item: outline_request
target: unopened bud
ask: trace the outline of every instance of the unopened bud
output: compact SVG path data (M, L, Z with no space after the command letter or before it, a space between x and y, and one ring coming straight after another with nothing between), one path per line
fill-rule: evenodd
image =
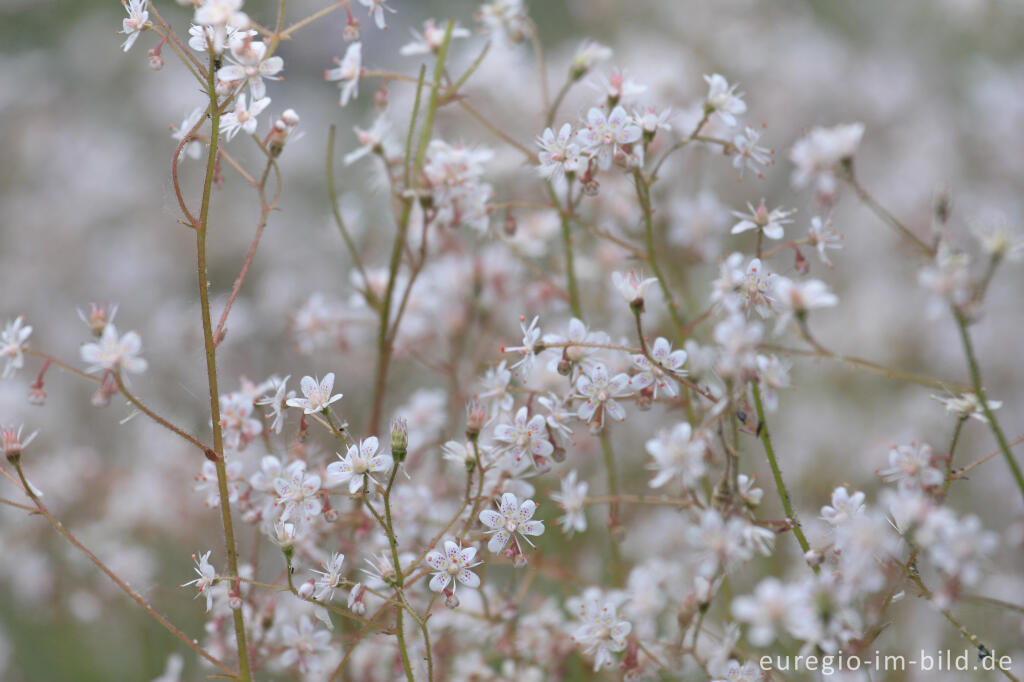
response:
M345 27L343 33L343 38L345 42L354 42L360 39L360 34L359 21L353 17L349 19L349 23Z
M447 592L446 590L445 606L450 609L455 609L461 604L457 596L452 592Z
M164 61L161 55L154 50L150 50L148 53L148 60L150 68L155 71L158 71L162 69L164 65Z
M391 449L394 460L397 464L405 460L408 448L408 420L402 417L396 417L393 421L391 431Z
M297 591L300 598L305 599L310 599L314 593L315 589L315 581L311 579L302 584Z
M375 93L373 101L374 102L374 106L379 112L387 109L389 101L388 90L386 83L382 83L381 85Z
M236 594L233 594L229 597L228 602L229 608L235 611L241 609L242 605L242 600L240 596Z
M485 425L487 417L487 413L484 405L474 398L467 406L467 422L466 433L468 438L473 439L478 435Z
M29 389L28 402L33 405L41 406L45 404L47 397L47 393L41 385L39 386L34 385Z

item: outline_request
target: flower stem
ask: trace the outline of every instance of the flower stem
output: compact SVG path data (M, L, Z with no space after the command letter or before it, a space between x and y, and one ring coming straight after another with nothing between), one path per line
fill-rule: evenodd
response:
M971 380L974 390L985 416L1002 452L1016 484L1022 495L1024 495L1024 476L1010 449L1009 445L989 405L983 387L980 371L967 325L967 318L958 310L954 309L954 315L967 360Z
M216 350L210 306L206 242L208 222L219 141L220 112L217 103L214 60L211 56L207 85L210 101L211 135L200 211L196 225L197 255L197 271L204 339L213 438L212 455L217 474L222 522L225 534L225 544L230 575L238 575L238 559L231 512L219 406L219 394L216 365ZM239 663L239 679L245 682L251 682L251 674L242 609L235 609L233 615Z
M639 169L634 169L634 176L636 192L643 214L648 261L663 293L671 317L678 334L685 326L667 282L657 262L653 231L653 214L650 195L650 188L642 173Z
M760 437L764 446L766 454L787 519L790 523L794 534L801 548L805 554L810 551L810 546L794 511L788 490L785 485L772 443L768 426L766 422L762 399L758 383L755 381L751 383L754 401L760 429ZM814 565L814 572L818 572L819 568Z

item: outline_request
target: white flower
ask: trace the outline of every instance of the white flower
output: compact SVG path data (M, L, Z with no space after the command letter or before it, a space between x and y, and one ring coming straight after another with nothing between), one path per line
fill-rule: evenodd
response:
M611 58L613 53L612 49L593 40L587 38L580 46L577 50L571 63L570 72L573 76L577 80L599 63L607 60Z
M205 593L206 601L206 611L209 612L212 607L213 599L213 593L211 589L216 580L216 574L215 570L208 560L212 550L197 558L194 554L192 556L196 563L195 570L199 577L180 586L185 587L191 585L195 585L197 589L197 597Z
M642 129L633 120L622 106L616 106L608 116L600 108L591 108L588 112L585 126L578 131L577 138L582 144L585 150L595 155L600 169L605 170L610 168L614 154L623 145L635 142L642 137Z
M531 463L539 470L543 470L551 466L550 456L555 448L547 437L546 420L542 415L535 415L531 418L528 417L528 408L524 406L519 409L510 424L500 424L495 427L494 439L505 444L498 449L499 454L508 454L513 460L511 471L516 472L522 471L525 459L527 464Z
M350 165L356 161L372 153L382 152L387 156L386 142L390 142L389 135L392 128L391 119L382 113L374 122L369 130L365 130L358 127L353 127L361 146L344 156L344 165Z
M741 219L731 228L731 234L737 234L750 230L759 230L768 238L778 240L784 236L783 225L794 222L789 218L795 211L778 208L768 211L763 198L756 209L748 202L749 215L736 211L732 212L734 216Z
M792 315L801 316L805 315L809 310L826 307L835 307L838 303L838 297L829 291L825 283L816 279L796 281L779 276L774 279L773 289L774 297L781 311L776 327L776 333L785 327Z
M626 419L625 409L615 399L629 394L627 387L631 380L623 372L609 379L607 370L603 364L596 364L588 373L581 373L576 382L577 395L585 400L579 407L577 415L585 422L592 422L599 428L603 427L605 412L618 422Z
M196 107L182 120L181 127L172 127L172 138L180 142L199 122L205 116L205 109L202 107ZM192 138L183 145L179 156L179 160L185 156L195 159L200 157L202 149L202 144L199 139Z
M141 339L137 332L131 331L119 337L116 328L113 324L107 324L98 342L83 345L80 350L80 355L83 361L92 364L87 370L89 373L102 371L126 371L140 373L147 369L148 363L143 359L138 357L142 346Z
M282 379L273 376L271 380L273 384L275 392L272 396L264 396L255 401L255 405L266 406L270 407L270 413L265 417L271 420L270 430L277 434L281 433L283 427L284 415L284 409L287 405L287 401L295 397L295 391L287 391L287 382L290 378L290 374Z
M343 394L331 395L333 388L335 376L332 371L324 376L322 380L318 380L310 376L305 376L300 380L300 385L304 398L290 398L286 400L286 406L302 408L305 414L313 414L327 410L331 404L341 399Z
M388 0L359 0L360 4L368 8L370 14L373 18L378 29L386 29L386 24L384 10L394 13L397 11L386 5Z
M756 350L764 335L763 325L757 321L749 320L741 313L737 311L717 323L712 336L719 347L719 356L714 368L724 376L734 376L755 369L756 363Z
M808 232L808 238L811 245L815 246L822 261L827 265L831 267L832 263L827 255L827 249L839 249L843 248L842 242L842 236L836 232L830 220L824 220L819 216L815 216L811 218L811 225Z
M632 630L632 623L620 619L617 612L621 599L613 597L608 599L597 588L588 588L582 596L569 599L566 606L582 622L573 630L572 638L582 646L585 654L594 656L594 672L599 672L602 668L611 666L614 662L612 654L626 649L627 638Z
M257 32L253 30L246 30L230 25L217 27L213 26L192 24L189 29L190 36L188 43L191 48L200 52L212 52L218 55L222 54L233 40L240 40L256 36ZM244 26L248 21L247 17L239 26Z
M1009 262L1016 262L1024 258L1024 241L1010 230L1002 219L994 219L989 222L974 223L971 228L972 233L977 239L984 253L994 259L1004 259Z
M641 127L643 132L648 135L655 135L658 130L670 131L672 128L668 122L672 112L670 108L659 111L652 107L648 107L642 111L634 111L633 116L636 123Z
M973 418L984 423L988 422L980 400L975 393L966 393L959 396L942 397L933 395L931 397L944 405L946 411L961 418ZM1002 407L1002 401L992 400L987 400L987 407L993 411Z
M648 484L653 488L659 488L673 478L678 478L684 487L692 489L698 484L706 469L706 459L708 444L702 433L693 434L691 425L686 422L681 422L670 430L659 433L658 437L647 441L645 448L654 459L654 463L649 468L659 473Z
M628 274L624 275L616 271L612 273L612 280L614 285L626 301L633 305L637 305L637 302L642 302L650 285L657 282L657 278L651 278L641 279L635 270L630 270Z
M326 470L327 476L326 487L333 487L348 482L350 494L355 494L364 487L364 476L373 479L372 474L389 471L393 464L393 459L388 455L381 453L377 453L379 442L375 435L360 441L358 447L354 445L349 447L345 457L338 456L341 461L329 464Z
M341 89L340 106L345 106L351 98L358 95L358 83L361 72L361 43L355 42L348 47L345 54L338 67L324 71L324 78L328 81L338 81Z
M240 94L236 100L234 110L223 115L221 119L221 132L229 142L241 130L251 135L256 131L258 124L257 116L270 104L270 98L255 99L250 106L247 106L246 94Z
M706 100L706 108L716 114L725 125L731 127L737 124L735 116L745 113L747 108L745 103L742 99L742 94L736 94L736 85L730 86L724 77L718 73L710 76L705 75L704 80L708 83L709 91Z
M479 9L476 16L486 32L494 33L502 43L519 42L531 32L530 23L523 5L523 0L496 0L484 5Z
M296 665L301 673L305 673L318 670L320 665L319 653L325 651L329 648L331 633L325 630L317 630L313 620L308 616L304 615L300 617L298 629L290 623L283 626L281 630L281 639L286 648L278 659L281 665L288 667Z
M523 355L521 359L512 365L512 369L522 366L524 375L528 375L532 370L534 361L538 352L537 343L543 334L538 326L539 317L535 316L528 326L524 318L520 318L520 323L523 335L523 345L515 347L505 347L502 352L517 352Z
M434 19L429 19L424 22L424 29L422 34L413 29L409 29L415 40L400 48L399 53L404 56L422 55L437 52L443 44L446 27L437 25ZM451 39L465 38L471 35L468 30L455 24L451 33ZM363 3L367 0L359 0Z
M445 541L443 553L433 550L428 553L425 558L426 563L436 571L428 584L430 589L436 592L441 592L445 590L453 578L467 587L474 588L480 586L480 578L469 569L483 562L472 563L477 551L475 547L462 548L460 544L450 541ZM457 586L453 584L450 592L454 593Z
M736 597L733 601L731 608L733 616L739 621L751 624L748 634L750 642L756 646L763 647L768 646L776 639L776 630L785 630L790 619L790 611L798 602L797 596L799 590L790 589L776 578L766 578L759 583L753 595Z
M6 458L14 458L20 455L23 449L27 447L38 435L38 430L35 431L22 441L21 436L24 425L21 425L16 428L12 427L0 427L0 451Z
M889 468L881 470L877 473L887 482L897 482L901 487L910 488L928 488L941 485L945 478L943 472L932 465L933 454L929 445L912 443L891 448L889 452Z
M821 517L833 526L839 525L864 512L865 493L857 491L851 494L846 486L841 486L834 489L831 498L831 504L821 508Z
M430 185L435 212L433 223L440 228L467 225L482 233L486 232L489 226L488 203L493 193L492 185L482 182L486 163L495 156L491 149L468 147L462 144L452 145L437 138L428 144L424 173Z
M543 522L531 520L536 509L536 503L531 500L525 500L520 504L517 497L512 493L504 493L497 505L499 511L489 510L480 511L479 520L490 529L493 535L488 543L489 551L496 553L501 551L513 538L518 546L518 538L514 535L518 533L532 548L534 545L527 536L539 536L545 531Z
M221 502L219 490L218 475L216 465L208 460L203 462L200 472L195 478L196 483L192 488L197 492L207 492L205 503L209 508L217 508ZM226 474L228 493L228 502L232 503L236 502L246 481L242 476L243 463L235 458L226 462Z
M312 571L320 576L316 579L315 586L314 599L321 601L330 601L333 597L335 588L338 587L343 579L341 572L345 555L335 552L331 556L327 563L321 562L321 566L326 570L322 571Z
M543 134L536 139L537 144L540 149L538 156L539 163L538 168L540 175L547 178L558 179L566 173L576 173L584 164L579 145L574 141L575 137L571 124L565 123L556 135L551 128L546 128Z
M148 20L148 12L145 10L146 0L128 0L128 2L122 2L128 17L123 20L122 29L119 33L127 36L122 48L126 52L131 48L145 27Z
M585 505L586 495L589 487L587 481L579 482L577 470L573 470L561 480L561 491L551 493L551 498L565 511L565 515L558 519L558 523L566 534L571 536L575 532L584 532L588 526L585 514Z
M260 421L251 417L253 410L253 402L251 397L240 391L220 396L220 423L224 436L227 449L237 451L244 449L254 438L262 433L262 425Z
M647 90L647 86L629 78L624 70L614 69L608 77L601 74L586 84L604 95L609 102L618 102L622 100L629 100ZM632 117L633 122L640 126L639 117Z
M790 387L789 370L790 364L782 361L776 356L757 355L756 360L757 372L765 407L769 411L776 411L778 404L778 396L777 389Z
M224 30L230 27L236 28L245 28L249 21L247 15L239 11L244 0L204 0L196 9L193 21L198 25L215 27Z
M24 316L19 316L13 320L6 323L3 330L0 334L0 358L5 358L5 364L1 376L5 379L11 378L17 370L23 367L24 361L23 351L27 345L27 341L33 330L33 326L24 326Z
M278 497L274 505L284 505L280 517L280 521L288 521L296 511L305 516L305 520L309 521L321 512L322 504L318 495L321 485L321 480L318 475L306 473L306 463L298 459L287 466L281 477L274 479L274 488Z
M644 355L636 355L632 358L634 366L641 371L631 378L635 389L640 390L653 385L653 395L656 399L660 388L670 397L675 397L678 393L675 383L675 376L687 373L681 368L687 358L686 351L681 349L672 351L669 341L663 337L658 337L649 350L650 355L654 362Z
M736 150L732 163L734 168L739 169L741 178L745 169L749 169L755 172L760 176L760 170L773 162L770 150L757 144L760 138L760 133L750 126L746 126L743 133L735 136L732 142Z
M864 133L864 125L859 123L834 126L830 128L816 127L793 145L789 157L796 167L792 175L791 183L798 188L806 186L813 181L818 192L827 195L834 194L836 187L835 169L840 163L853 157Z
M283 68L283 59L278 56L266 57L267 47L265 43L251 40L248 36L242 38L236 35L231 41L229 59L232 63L221 67L217 72L217 77L224 82L242 81L248 84L255 108L257 101L265 99L266 89L263 79L280 80L277 75Z
M595 362L592 357L598 349L592 346L609 344L610 340L607 334L599 331L591 332L583 322L577 318L571 318L565 336L554 334L544 335L544 345L561 349L561 356L570 362L580 364L585 367L591 367ZM550 369L557 371L557 360Z

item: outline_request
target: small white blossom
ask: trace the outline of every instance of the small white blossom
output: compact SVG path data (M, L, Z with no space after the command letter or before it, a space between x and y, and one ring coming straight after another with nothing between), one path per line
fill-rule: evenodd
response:
M368 8L369 14L373 19L378 29L386 29L385 10L392 13L396 13L396 10L386 5L389 0L359 0L360 4Z
M146 0L128 0L127 2L123 1L122 3L128 15L122 22L122 29L119 33L128 36L122 46L123 51L127 52L134 44L145 27L148 21L148 13L145 9L146 4Z
M477 588L480 584L480 578L469 569L483 562L473 562L477 551L475 547L462 548L460 544L450 541L444 541L444 553L434 550L430 551L425 558L426 563L436 571L428 584L430 589L436 592L441 592L445 590L453 579L469 588ZM453 582L451 592L455 592L456 586Z
M282 379L273 376L271 380L273 382L274 394L261 397L255 401L255 405L270 407L270 413L266 415L266 418L271 420L270 430L275 433L280 434L283 428L284 416L284 409L287 405L288 400L294 399L296 392L287 390L287 383L290 378L290 374Z
M266 57L267 45L260 41L254 41L249 37L242 37L235 35L231 41L228 59L231 63L220 68L217 72L217 76L220 80L230 82L240 81L248 84L254 107L265 98L266 90L264 79L280 80L278 73L283 69L284 63L282 58L278 56Z
M632 630L631 622L620 619L617 611L622 599L614 597L608 598L595 588L589 588L579 597L570 598L567 603L567 608L581 621L572 632L573 639L582 646L585 654L594 656L594 673L613 665L614 661L612 654L626 649L627 638Z
M743 133L735 136L733 140L733 146L737 149L732 161L733 167L740 170L740 177L747 168L761 176L760 170L773 162L770 150L757 144L760 139L760 133L750 126L746 126Z
M685 488L691 489L695 488L706 471L706 458L708 450L708 442L700 432L693 434L691 425L686 422L681 422L670 430L663 431L655 438L647 441L645 449L654 458L654 462L649 468L658 473L648 484L653 488L659 488L672 479L677 478Z
M320 653L328 650L331 638L331 634L327 630L317 629L313 621L309 616L304 615L300 618L298 628L290 623L283 626L281 630L281 639L286 648L279 658L280 663L287 667L296 665L301 673L314 672L320 669Z
M255 133L258 125L257 117L270 103L270 98L254 99L249 107L245 94L241 94L236 98L235 109L223 115L221 119L221 131L228 142L241 130L251 135Z
M626 301L635 306L638 301L642 302L650 285L658 281L656 277L641 279L635 270L631 270L625 275L616 271L612 273L612 280L614 285Z
M796 281L780 276L775 278L773 288L774 297L781 311L776 328L776 333L784 328L794 314L799 317L813 309L836 306L839 300L837 296L829 291L825 283L816 279Z
M634 366L641 371L632 377L633 386L637 391L653 385L653 397L657 399L659 389L670 397L675 397L678 393L676 386L676 376L687 373L682 367L687 358L686 351L681 349L673 351L668 340L659 336L649 350L650 355L654 362L645 355L634 355L632 359Z
M87 371L91 373L103 371L126 371L138 373L144 372L148 366L147 361L137 356L141 353L142 343L138 333L132 331L119 336L116 327L112 324L107 324L98 342L83 345L80 350L80 355L83 361L91 364Z
M531 500L525 500L520 504L515 494L507 492L503 494L497 505L499 511L489 510L480 511L479 519L493 534L488 544L489 551L496 553L501 551L513 539L518 547L518 539L516 533L532 547L533 543L528 536L539 536L545 531L543 522L532 520L537 504Z
M577 173L584 165L584 159L580 147L575 141L575 134L570 123L564 123L557 134L550 128L546 128L542 135L535 139L540 150L538 157L538 169L541 176L547 178L558 179L566 173Z
M827 254L827 249L839 249L843 248L842 241L842 236L836 232L830 220L826 219L824 220L819 216L815 216L811 218L811 225L808 232L808 237L811 245L815 246L820 258L825 264L831 267L833 265Z
M212 607L213 601L213 593L212 588L216 580L216 573L214 568L208 561L213 550L199 556L193 555L196 565L195 570L199 577L180 586L185 587L191 585L195 585L197 589L197 597L205 594L206 600L206 611L209 612Z
M586 481L578 481L578 471L572 470L561 481L561 491L551 493L551 498L565 511L565 515L559 518L557 522L565 533L570 536L576 532L584 532L588 526L585 513L585 505L586 495L589 487Z
M865 493L857 491L851 494L846 486L841 486L834 489L831 498L831 504L821 508L821 517L833 526L839 525L864 512Z
M966 393L958 396L943 397L932 395L931 397L939 402L945 407L946 411L961 418L973 418L984 423L989 422L980 400L975 393ZM988 399L987 404L990 411L998 410L1002 405L1002 401Z
M400 48L399 53L404 56L411 56L429 54L437 52L442 46L446 31L446 26L437 24L434 19L429 19L424 22L423 34L413 29L409 29L415 40ZM466 38L471 35L468 30L455 24L452 29L451 39ZM367 0L359 0L364 2Z
M361 61L361 43L355 42L348 47L344 56L337 68L324 71L324 78L328 81L338 81L341 89L340 100L340 106L345 106L351 98L358 96L358 83L362 68Z
M179 127L172 127L172 138L180 142L199 122L205 116L205 109L202 107L196 107L185 117ZM185 156L194 159L198 159L202 151L202 141L192 138L183 145L179 156L179 160Z
M756 209L748 203L750 213L746 214L736 211L732 212L734 216L741 219L731 228L731 234L738 234L750 230L759 230L768 238L778 240L784 236L783 225L794 222L789 218L795 211L778 208L768 211L763 198Z
M19 316L13 320L6 323L3 330L0 334L0 357L6 361L1 375L4 380L13 377L15 371L22 368L24 363L24 351L29 337L33 331L33 327L24 325L24 316Z
M881 470L877 473L887 482L897 482L901 487L918 488L929 488L941 485L945 478L943 472L932 465L933 454L929 445L912 443L891 448L889 452L889 468Z
M540 471L550 467L554 447L547 437L546 420L542 415L534 415L532 418L528 417L528 408L524 406L519 409L510 424L500 424L495 427L494 439L504 444L498 448L498 454L505 454L512 459L511 471L518 472L531 463Z
M326 470L327 476L326 487L333 487L348 482L350 494L355 494L363 488L365 477L373 480L373 474L390 471L393 464L392 456L382 453L377 453L379 443L375 435L360 441L358 447L353 445L348 448L345 458L338 454L341 461L329 464Z
M290 398L286 400L286 406L302 408L305 414L312 414L322 412L328 409L330 405L342 398L343 394L332 395L335 376L332 371L319 380L310 376L304 376L299 384L305 398Z
M836 169L843 162L853 158L864 132L864 126L860 122L827 128L816 127L793 145L789 158L796 167L792 175L792 184L799 188L814 182L819 193L828 196L834 195L836 188Z
M742 99L742 93L736 94L737 85L730 86L724 77L718 73L710 76L705 75L704 80L708 83L709 91L705 101L707 109L717 115L725 125L732 127L738 124L735 116L745 113L747 108L745 103Z
M329 601L333 598L335 589L339 586L343 579L341 571L345 556L346 555L334 552L326 563L320 562L325 571L312 571L320 576L315 580L315 586L314 599L321 601Z
M588 112L585 126L578 131L577 137L584 149L595 156L600 169L607 170L611 166L614 154L623 145L635 142L641 138L642 130L621 106L616 106L608 116L599 108L591 108Z
M625 409L614 399L628 395L629 377L622 373L610 378L604 364L595 364L588 373L581 373L576 382L576 390L579 397L584 398L577 414L583 421L594 424L599 428L603 427L605 413L617 421L623 421L626 417Z
M613 53L612 49L593 40L587 39L580 46L577 50L573 58L570 69L573 78L577 80L599 63L606 61L611 58Z
M523 318L519 319L523 335L523 346L507 347L503 349L503 352L513 352L518 353L522 356L521 359L512 365L512 369L522 367L522 373L527 376L532 370L534 361L538 352L538 341L541 339L542 333L538 325L539 317L535 316L528 326Z
M274 479L274 488L278 497L274 504L283 506L280 516L280 521L288 521L296 513L303 516L307 522L322 511L322 503L319 497L321 480L319 475L306 473L306 462L298 460L288 465L280 477Z

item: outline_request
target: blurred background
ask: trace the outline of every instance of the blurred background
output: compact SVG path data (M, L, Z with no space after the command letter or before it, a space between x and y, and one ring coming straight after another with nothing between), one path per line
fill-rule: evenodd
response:
M595 69L595 78L617 66L648 87L639 102L672 107L677 137L707 90L702 74L721 72L746 95L746 122L760 128L777 161L762 179L738 173L712 149L692 149L674 156L655 189L663 262L691 311L703 310L718 260L736 248L751 252L749 239L728 236L729 212L759 201L798 209L793 234L802 234L818 208L811 193L790 190L789 147L812 126L861 121L867 128L857 159L859 177L892 212L923 234L929 229L935 192L952 192L954 229L969 248L971 226L1002 222L1016 229L1024 212L1024 5L1013 0L715 1L534 0L525 2L540 31L552 92L563 84L569 60L585 37L612 46L615 57ZM116 34L125 13L116 0L3 0L0 17L0 321L23 315L34 328L31 345L80 367L78 347L90 337L75 311L94 302L118 302L117 327L140 332L151 369L131 381L137 395L194 433L208 434L201 327L195 290L194 235L181 225L170 179L171 132L204 98L168 49L163 70L150 71L145 53L157 40L147 32L126 55ZM324 175L327 128L338 126L336 159L342 210L370 264L385 265L394 223L380 175L367 160L344 168L340 156L358 146L351 127L370 127L377 80L364 79L356 102L339 109L337 88L321 76L343 52L344 11L333 13L280 46L285 79L267 87L272 102L259 131L289 106L300 114L302 137L289 143L280 160L285 188L230 320L219 354L223 390L237 390L242 379L336 372L351 423L364 424L371 387L373 326L353 307L349 260L332 218ZM47 372L45 407L29 405L25 397L41 363L31 357L15 379L0 382L0 422L41 432L26 454L27 469L56 516L185 632L202 633L203 609L177 586L192 577L191 552L221 545L219 520L192 488L201 463L194 452L144 417L132 418L120 398L101 410L89 404L93 386L56 369ZM150 680L160 675L169 654L186 652L44 522L6 506L0 509L0 680ZM559 272L562 254L550 212L523 210L514 238L502 233L503 212L492 217L492 236L461 235L462 249L483 272L488 329L458 361L455 381L429 369L450 356L459 328L454 310L473 285L472 267L426 277L417 293L386 409L424 410L434 433L421 444L425 457L438 458L434 443L458 436L473 378L500 359L500 344L519 344L518 317L540 314L546 332L568 318L567 307L536 272ZM772 428L789 483L812 536L822 533L815 518L834 487L844 482L873 494L890 445L917 439L945 449L954 424L927 389L819 360L793 358L793 390L784 393ZM831 217L846 243L827 269L808 251L813 273L840 295L841 305L811 318L816 337L831 350L943 379L967 382L964 359L949 313L929 314L929 293L917 284L918 257L846 191ZM1005 402L998 415L1009 438L1024 434L1021 269L1011 263L999 272L973 333L990 397ZM536 61L528 44L495 46L466 88L471 102L498 128L527 146L544 128ZM980 592L1010 600L1024 594L1024 518L1019 497L998 459L953 488L950 505L976 514L1003 539L993 575ZM210 276L218 315L251 241L260 207L237 174L228 168L211 217ZM427 17L454 17L471 29L477 2L392 0L387 31L377 31L359 4L365 67L416 74L420 60L397 52ZM497 149L486 177L499 201L545 202L542 186L522 158L452 106L439 114L441 137ZM629 252L583 237L578 264L590 324L617 334L631 331L607 275L631 266ZM641 245L636 202L611 179L592 214L598 227ZM964 618L991 633L995 646L1024 660L1021 614L964 607ZM895 624L889 646L959 644L939 618ZM639 454L657 415L642 415L615 434L619 446L638 460L625 485L640 492L646 485ZM958 454L966 463L996 448L984 425L970 423ZM562 105L557 122L576 121L599 95L580 83ZM485 38L476 35L453 45L454 72L477 56ZM181 36L187 35L190 10L164 1L156 6ZM202 177L202 162L184 159L181 176L194 206ZM402 126L410 110L411 87L392 82L388 93ZM286 24L329 4L324 0L289 0ZM588 472L595 445L584 437L570 457L574 467ZM277 4L253 0L244 8L254 19L271 25ZM231 153L255 166L259 150L236 142ZM204 677L187 653L184 680ZM665 308L654 296L647 305L653 319ZM767 505L777 504L765 473Z

